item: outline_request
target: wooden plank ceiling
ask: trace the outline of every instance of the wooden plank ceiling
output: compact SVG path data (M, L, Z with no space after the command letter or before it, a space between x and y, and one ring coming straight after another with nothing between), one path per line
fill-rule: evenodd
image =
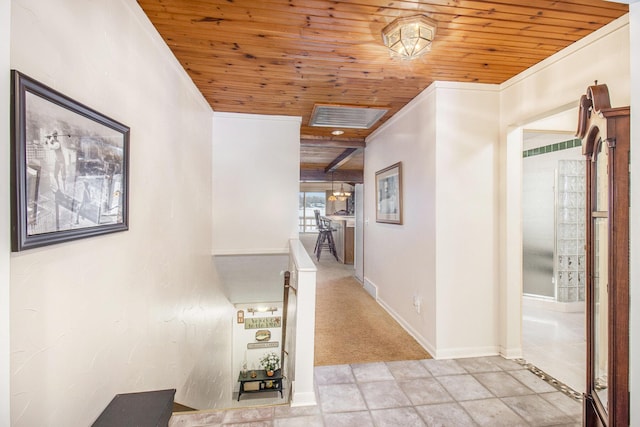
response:
M526 2L462 0L139 0L139 4L215 111L260 114L301 116L301 178L312 180L330 179L334 169L336 180L357 182L362 180L364 139L435 80L464 82L501 83L628 12L627 5L598 0L530 0ZM437 21L438 25L431 52L416 60L407 61L391 58L381 39L381 29L394 18L423 14ZM335 129L308 126L314 104L337 104L388 108L389 112L371 129L341 129L345 133L337 138L330 133Z

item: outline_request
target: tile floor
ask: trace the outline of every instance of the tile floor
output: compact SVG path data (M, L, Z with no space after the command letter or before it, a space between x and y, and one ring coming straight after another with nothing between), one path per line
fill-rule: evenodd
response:
M361 364L315 367L318 406L292 408L287 405L174 414L170 422L169 427L252 426L257 427L341 427L482 426L581 426L581 403L567 396L516 362L495 356L491 357L448 360L427 360Z
M585 312L560 312L529 304L524 300L523 305L522 341L523 347L523 358L548 374L563 382L576 391L581 392L585 390L586 355Z

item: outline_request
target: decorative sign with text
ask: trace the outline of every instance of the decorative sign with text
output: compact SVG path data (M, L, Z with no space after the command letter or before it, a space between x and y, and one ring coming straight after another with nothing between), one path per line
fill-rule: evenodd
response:
M281 327L281 316L276 316L272 317L262 317L256 318L244 317L244 329L258 329L273 328L277 328Z
M274 348L279 346L279 342L273 341L275 342L268 342L248 343L247 345L247 349L255 349L270 348Z

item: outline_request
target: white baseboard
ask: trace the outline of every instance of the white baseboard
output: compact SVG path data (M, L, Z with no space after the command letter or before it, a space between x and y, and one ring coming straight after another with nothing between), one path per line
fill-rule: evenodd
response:
M487 346L483 347L463 347L457 348L441 349L436 352L435 359L454 359L474 357L482 357L499 355L500 354L498 346Z
M427 339L415 330L406 320L381 298L376 298L377 303L394 318L401 326L408 333L435 359L446 359L475 357L492 356L502 354L501 349L497 346L471 347L443 349L438 349ZM377 291L378 287L366 277L364 286L365 290L373 296L378 294ZM510 358L517 358L521 356L521 349L515 349L509 353Z
M516 359L523 358L522 347L518 348L506 349L501 347L500 350L500 355L505 358L508 359Z
M380 306L393 318L397 321L406 332L410 335L434 358L435 348L426 338L419 333L410 325L406 322L404 318L395 311L383 300L377 297L377 287L375 284L365 277L364 289L369 293L376 296L374 297Z
M292 407L315 406L317 405L316 397L315 392L311 391L312 392L296 392L295 387L295 381L291 382L292 391L290 405Z
M378 294L377 290L377 286L371 282L368 278L364 278L363 286L364 290L372 296L376 301L378 300L377 295Z

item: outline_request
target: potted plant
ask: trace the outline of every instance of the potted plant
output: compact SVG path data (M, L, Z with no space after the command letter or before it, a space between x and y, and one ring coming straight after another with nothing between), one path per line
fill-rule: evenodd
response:
M280 368L280 357L276 353L272 351L265 354L259 361L261 366L265 369L267 376L274 376L274 371Z

